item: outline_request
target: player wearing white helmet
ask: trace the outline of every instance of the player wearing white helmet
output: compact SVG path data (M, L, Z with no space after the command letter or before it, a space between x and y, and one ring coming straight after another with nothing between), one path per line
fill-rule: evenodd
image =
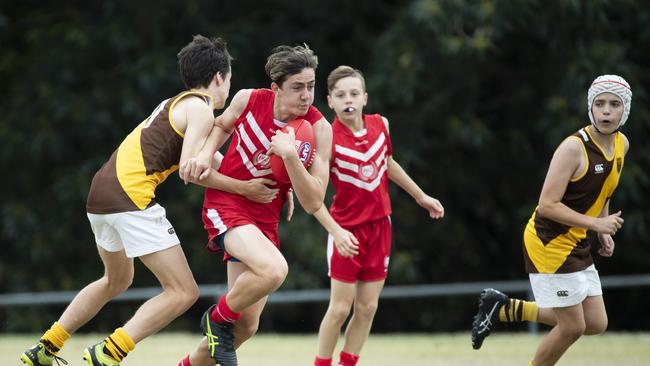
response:
M587 237L588 230L596 232L600 243L599 254L604 257L611 257L614 250L613 236L623 225L621 211L609 214L609 202L617 186L624 163L624 157L629 147L628 139L619 130L626 122L630 112L632 93L630 86L623 78L615 75L603 75L595 79L588 90L588 113L591 123L564 140L556 150L551 161L538 203L524 231L524 260L535 298L535 303L510 298L495 289L484 289L479 296L479 308L472 325L472 346L478 350L496 322L514 322L529 321L543 323L553 327L542 341L529 365L554 365L572 344L583 335L601 334L607 329L607 320L600 280L591 255L591 244Z

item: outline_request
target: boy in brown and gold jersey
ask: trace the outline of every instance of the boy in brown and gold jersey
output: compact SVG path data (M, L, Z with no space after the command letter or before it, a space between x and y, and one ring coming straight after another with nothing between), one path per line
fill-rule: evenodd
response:
M199 296L198 287L193 277L175 232L165 214L165 209L155 201L155 189L185 161L197 155L214 126L213 109L222 109L229 94L231 71L231 57L223 40L219 38L211 39L198 35L177 54L182 78L187 90L161 102L148 117L129 134L93 178L87 202L87 213L105 270L104 276L88 285L77 294L58 320L43 335L38 343L21 355L21 361L30 366L51 365L61 359L56 355L69 336L94 317L108 301L125 291L131 285L134 269L133 258L138 257L160 282L163 292L143 304L129 321L104 340L85 350L84 358L89 366L116 366L143 339L161 329L191 306Z
M587 99L591 124L565 139L556 150L549 167L539 201L524 231L524 260L536 302L528 302L510 298L495 289L484 289L479 298L479 309L472 326L472 345L477 350L489 334L494 322L532 321L546 324L553 327L540 344L530 365L540 366L554 365L572 344L583 335L601 334L607 329L607 316L603 300L600 280L592 258L587 234L589 230L596 232L600 243L599 254L605 257L612 256L614 249L613 235L623 226L621 211L610 214L609 203L619 181L629 143L627 137L619 131L626 122L630 112L632 94L629 84L621 77L614 75L603 75L595 79L589 89Z

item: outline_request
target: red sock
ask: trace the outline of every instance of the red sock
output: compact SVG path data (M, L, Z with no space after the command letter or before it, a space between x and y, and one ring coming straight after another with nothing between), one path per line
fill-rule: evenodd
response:
M332 366L332 359L331 357L326 359L316 356L314 362L314 366Z
M191 366L190 360L190 356L188 355L183 359L181 360L177 366Z
M341 351L339 357L340 360L338 365L336 366L355 366L359 360L359 356L348 353Z
M237 321L240 317L240 313L236 313L230 309L226 302L226 294L222 295L217 304L214 308L211 314L211 319L218 323L233 323Z

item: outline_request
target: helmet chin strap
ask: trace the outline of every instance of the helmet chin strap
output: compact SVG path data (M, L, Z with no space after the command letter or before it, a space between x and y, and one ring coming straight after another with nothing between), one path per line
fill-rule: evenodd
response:
M596 122L592 122L592 127L599 133L603 135L611 135L616 133L620 131L621 126L620 121L618 127L613 131L610 133L604 133L599 130L597 126Z

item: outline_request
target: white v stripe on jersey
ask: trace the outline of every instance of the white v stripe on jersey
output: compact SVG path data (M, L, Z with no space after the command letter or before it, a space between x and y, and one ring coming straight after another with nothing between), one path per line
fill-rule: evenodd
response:
M338 158L335 158L334 163L340 168L350 170L356 173L359 173L359 165L342 160ZM374 162L377 166L381 166L384 162L382 161L385 159L387 150L387 145L386 147L385 145L383 150Z
M343 155L347 156L366 162L375 154L384 143L386 138L383 132L382 132L377 139L373 145L370 149L364 153L354 150L335 144L335 151Z
M382 164L377 176L373 181L369 182L365 182L349 175L341 173L336 167L331 168L331 172L335 174L340 181L349 183L357 187L364 189L368 191L373 191L380 183L382 179L383 175L387 168L387 164Z
M359 171L359 166L356 164L350 163L345 161L338 158L335 158L335 164L339 167L345 169L350 170L356 173L360 172Z
M238 131L241 141L243 141L248 150L248 151L251 156L254 154L257 149L246 132L243 124L239 124Z
M239 153L242 160L242 161L249 172L255 177L261 177L272 173L271 169L267 169L259 170L255 167L248 157L246 153L239 143L236 147L236 149Z
M264 147L268 150L270 146L270 142L263 132L260 128L251 111L249 111L246 116L247 121L249 125L257 137Z

